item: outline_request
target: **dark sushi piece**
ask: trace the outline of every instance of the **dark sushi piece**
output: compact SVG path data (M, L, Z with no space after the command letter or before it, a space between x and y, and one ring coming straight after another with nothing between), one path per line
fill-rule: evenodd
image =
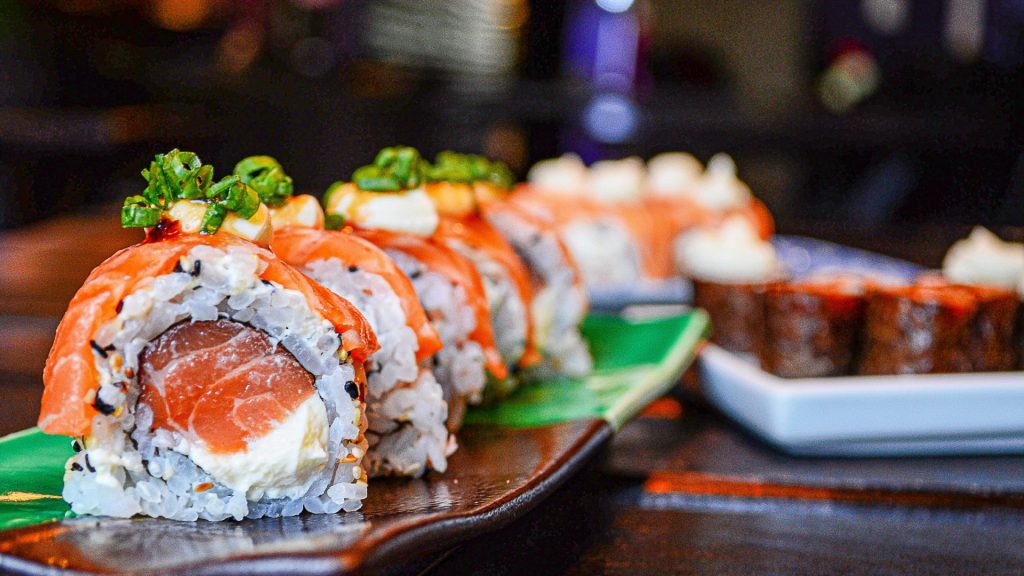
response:
M730 216L720 227L695 229L684 235L679 244L680 263L685 277L693 283L693 304L708 311L713 326L711 341L731 352L757 358L765 333L764 296L767 290L784 279L783 269L772 243L762 240L748 220Z
M851 372L858 347L858 335L863 318L865 305L865 281L859 278L844 277L840 278L814 278L796 282L775 284L767 288L764 295L764 314L765 338L760 350L762 368L778 376L793 378L845 375Z
M695 305L706 310L711 318L713 327L710 340L728 351L759 358L765 334L765 293L776 283L722 283L692 278L693 290L693 300Z
M1020 358L1020 342L1017 338L1020 307L1020 300L1014 291L992 286L970 286L978 301L978 308L973 322L969 352L973 371L979 372L994 371L1009 371L1017 368Z
M1017 369L1019 357L1018 342L1015 338L1017 334L1020 307L1020 301L1017 294L1014 290L992 284L982 283L959 284L937 274L928 274L918 278L917 285L941 287L946 286L957 286L971 291L977 300L977 309L971 323L971 333L967 352L971 363L970 370L976 372L1006 371Z
M908 286L876 287L868 292L862 336L863 351L858 372L863 375L945 373L970 371L972 365L969 350L972 339L973 323L978 307L978 298L970 288L953 285L916 284Z

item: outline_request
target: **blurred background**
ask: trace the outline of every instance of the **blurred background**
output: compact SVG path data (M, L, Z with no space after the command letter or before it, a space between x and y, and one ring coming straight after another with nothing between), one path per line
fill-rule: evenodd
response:
M143 187L138 172L153 154L174 147L194 150L224 173L245 154L262 153L278 156L303 191L317 193L363 164L382 146L398 143L416 146L429 155L446 148L485 153L506 160L521 177L535 160L574 150L586 160L687 150L704 160L719 150L734 155L742 176L775 213L781 231L834 235L846 231L955 229L951 241L969 224L1024 225L1024 0L687 0L461 0L441 1L403 0L68 0L0 3L0 228L14 228L62 212L103 208Z

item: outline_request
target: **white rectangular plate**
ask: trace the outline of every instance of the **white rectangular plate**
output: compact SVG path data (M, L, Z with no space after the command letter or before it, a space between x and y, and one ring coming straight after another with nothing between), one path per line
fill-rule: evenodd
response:
M880 376L864 376L782 379L716 346L708 344L697 361L706 396L716 406L777 447L794 454L824 456L874 456L1005 453L1024 453L1024 372ZM804 272L848 267L891 275L911 275L915 266L851 248L803 238L785 237L775 241L781 256L792 269L798 264Z

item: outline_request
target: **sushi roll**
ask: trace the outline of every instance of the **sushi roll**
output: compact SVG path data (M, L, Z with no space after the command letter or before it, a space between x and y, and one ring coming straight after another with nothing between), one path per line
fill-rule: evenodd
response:
M447 467L447 457L456 449L455 441L446 428L448 413L442 390L426 362L442 347L439 335L427 319L410 282L383 251L366 241L344 232L324 230L325 216L318 200L310 195L292 196L290 179L275 159L265 156L245 158L235 167L235 173L252 186L269 203L274 230L273 248L279 257L353 304L364 315L377 336L381 348L366 361L367 384L368 452L363 462L371 477L381 475L422 476L429 468L443 473Z
M929 273L921 276L916 281L916 285L933 287L940 289L952 286L968 290L973 296L976 302L976 309L970 324L970 334L967 353L970 363L969 370L976 372L1007 371L1016 369L1019 358L1018 344L1015 338L1021 305L1016 291L992 284L955 284L943 275Z
M60 324L46 364L39 427L47 433L72 436L75 452L66 465L63 494L75 513L128 517L138 514L182 520L222 520L357 510L367 493L367 475L361 464L366 451L364 362L378 347L369 324L350 303L326 290L283 262L265 247L271 236L270 214L256 192L233 175L213 183L213 169L191 153L174 150L156 157L144 173L148 185L141 195L128 198L121 213L123 226L148 228L146 241L118 252L95 269L72 300Z
M966 287L947 284L941 285L924 283L908 286L882 286L873 288L868 293L862 337L863 349L858 372L863 375L944 373L968 371L972 366L968 350L972 337L972 324L978 308L977 298L972 290Z
M845 375L851 372L858 345L857 339L863 319L865 280L854 277L810 278L803 281L777 284L767 287L764 296L765 339L760 349L761 366L767 371L782 377L795 378Z
M971 361L971 370L977 372L1015 370L1019 364L1019 344L1016 339L1021 305L1018 294L1014 291L998 287L977 285L970 287L978 302L977 312L972 322L971 337L968 351Z
M515 191L515 202L555 222L557 231L578 266L588 290L613 290L631 286L644 277L644 248L641 241L634 234L636 230L617 208L618 202L611 202L612 198L621 199L629 194L628 178L619 177L614 166L609 170L601 168L603 174L609 175L599 177L598 188L606 197L604 201L593 196L591 173L578 156L568 154L558 158L539 162L530 169L527 184ZM632 223L643 222L643 217L634 219ZM636 172L629 167L621 172Z
M510 195L514 177L504 164L481 156L461 154L448 151L439 154L430 170L430 179L452 183L463 183L471 187L475 198L475 212L498 232L526 265L534 295L530 308L534 343L543 358L542 362L527 369L524 378L534 380L563 376L580 377L590 373L593 363L579 327L588 309L588 297L579 271L568 250L557 234L551 220L513 201Z
M693 305L706 309L710 317L713 329L711 340L726 349L755 359L759 357L765 333L764 294L783 279L784 273L781 263L772 244L762 240L748 220L740 217L730 217L717 228L701 228L689 231L679 239L677 248L678 264L684 275L693 283Z
M488 383L505 381L510 377L495 338L484 280L470 260L457 252L427 238L381 230L361 230L354 233L385 250L411 281L428 317L441 336L444 347L429 360L436 379L441 383L449 408L448 429L454 433L460 428L467 406L482 403Z
M646 182L645 206L655 218L665 221L669 229L667 233L673 243L678 245L678 239L688 231L696 227L718 227L726 218L739 217L747 219L762 239L769 239L774 231L774 220L764 204L752 195L748 186L736 177L736 165L730 156L720 153L710 159L706 169L690 154L674 152L661 154L650 159L647 164L648 175Z
M1020 304L1024 296L1024 243L1006 242L985 228L975 227L968 237L957 242L950 248L943 260L942 275L951 282L971 286L980 302L972 342L972 362L976 371L999 370L1011 370L1024 364L1024 305Z
M491 223L482 212L477 194L475 172L481 181L491 178L508 182L511 177L502 165L492 165L482 157L469 157L447 152L439 154L437 165L426 165L427 183L425 187L440 215L440 222L435 237L439 242L467 257L473 262L484 281L498 346L506 365L516 374L540 364L541 358L536 346L537 336L534 314L534 284L530 271L513 246ZM517 378L510 378L503 381L491 383L491 391L500 397L515 389Z
M477 213L475 196L471 184L432 178L430 168L415 149L404 147L382 149L373 164L357 170L352 179L361 189L379 187L381 182L395 172L415 174L412 178L421 182L438 215L437 226L432 235L433 241L466 257L473 263L483 280L493 331L503 362L509 369L509 376L503 379L489 379L486 389L488 397L504 397L517 387L519 371L537 364L541 359L534 346L530 308L533 298L533 291L528 270L513 249L495 229Z
M376 170L360 170L355 173L353 182L337 182L330 187L323 199L328 225L367 240L387 253L410 281L427 317L440 336L444 347L428 360L434 375L441 387L448 406L448 429L453 432L459 428L467 405L481 402L487 381L507 379L508 372L496 343L483 279L469 259L433 239L440 220L435 206L422 187L422 166L411 167L418 156L402 154L400 166L383 175Z

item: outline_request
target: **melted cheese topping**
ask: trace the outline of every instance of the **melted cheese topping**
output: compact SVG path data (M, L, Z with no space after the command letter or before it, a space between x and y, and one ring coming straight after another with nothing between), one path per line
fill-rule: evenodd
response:
M331 194L326 211L330 214L336 214L344 217L347 223L359 228L383 230L412 234L417 236L426 237L432 236L439 222L438 212L431 199L422 188L399 192L372 192L362 190L350 183Z
M476 212L477 204L473 185L465 183L435 182L426 185L426 192L434 204L438 212L445 215L460 218L468 216Z
M272 236L272 227L270 211L262 203L256 213L247 220L232 212L228 213L218 231L228 233L264 246L268 246ZM168 212L168 216L179 223L182 231L188 233L199 233L206 210L209 204L202 201L180 200L173 204Z

